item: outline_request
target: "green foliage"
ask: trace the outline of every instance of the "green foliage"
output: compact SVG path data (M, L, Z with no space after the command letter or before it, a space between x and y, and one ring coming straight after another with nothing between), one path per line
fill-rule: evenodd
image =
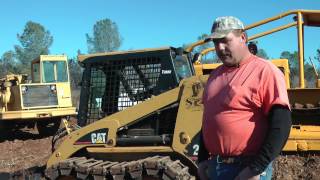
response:
M122 40L118 31L118 28L116 23L111 21L111 20L107 18L96 22L93 28L93 34L92 38L89 34L86 34L88 48L88 52L90 53L107 52L114 51L116 50L121 46Z
M29 73L30 71L30 62L37 57L42 54L48 54L49 52L49 48L52 44L53 42L53 38L50 34L50 32L45 29L41 24L30 21L26 23L26 24L22 34L17 34L18 41L21 43L21 46L17 45L15 46L15 50L17 59L21 62L22 67L21 71L23 72L21 73Z
M290 73L290 77L291 87L298 87L299 83L299 68L298 53L299 52L295 51L292 53L288 51L283 51L281 54L280 58L288 59L289 61ZM305 83L307 87L314 87L315 85L315 81L316 77L314 69L312 65L310 64L305 60L304 61L304 69Z
M259 57L266 59L270 59L269 58L265 50L261 48L262 49L258 49L258 51L256 55Z
M258 41L250 41L248 44L248 46L249 48L251 43L252 44L256 45L257 51L256 57L257 56L265 59L269 59L269 58L265 50L261 48L258 48Z
M316 75L314 69L312 65L308 63L305 63L304 69L305 73L305 79L307 88L308 87L315 87L316 77Z
M68 59L68 63L70 78L71 87L74 89L77 89L81 81L82 73L82 69L78 63L77 62L76 58L70 58L72 59Z
M299 70L298 57L298 53L299 52L295 51L292 53L288 51L283 51L280 56L281 59L287 59L289 60L290 76L290 83L291 87L297 87L299 82L298 80L299 78Z
M319 65L320 63L320 49L317 49L316 52L316 56L314 57L317 61Z
M298 59L298 53L299 52L295 51L292 53L288 51L283 51L280 56L280 58L288 59L289 61L289 65L291 69L295 69L298 68L299 64Z
M14 52L10 50L10 51L5 52L2 56L1 59L0 67L2 70L0 73L0 77L4 77L2 76L12 73L16 73L15 70L16 72L15 63L15 56Z

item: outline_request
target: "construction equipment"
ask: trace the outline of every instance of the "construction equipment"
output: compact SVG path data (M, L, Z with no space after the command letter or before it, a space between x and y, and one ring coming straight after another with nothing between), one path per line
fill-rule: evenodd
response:
M53 153L47 163L46 176L51 179L64 177L85 179L89 178L100 179L133 179L140 178L163 179L195 179L197 167L194 162L197 158L199 147L198 142L202 119L203 106L201 101L203 89L209 76L207 74L219 64L201 64L201 60L192 65L192 57L189 52L196 46L207 42L199 41L186 51L170 47L164 48L82 55L77 58L84 68L78 120L83 127L70 133ZM286 79L292 111L293 123L289 139L283 151L320 151L319 98L320 88L306 89L301 80L300 88L290 89L289 78ZM272 18L267 19L247 27L249 29L289 15L297 15L295 22L252 37L252 39L293 26L298 26L299 54L303 55L302 25L320 26L320 11L312 10L297 10L288 12ZM281 68L288 78L289 71L288 60L273 60L274 64ZM300 57L300 76L303 81L303 56Z
M36 124L39 134L44 135L53 135L58 129L61 123L61 119L71 115L75 115L76 113L75 109L72 105L71 98L71 94L68 69L67 56L63 55L39 55L41 56L32 61L31 66L31 79L29 80L26 74L17 75L15 74L10 74L0 79L1 90L0 93L0 109L1 107L0 118L2 128L20 128L25 126L32 127Z

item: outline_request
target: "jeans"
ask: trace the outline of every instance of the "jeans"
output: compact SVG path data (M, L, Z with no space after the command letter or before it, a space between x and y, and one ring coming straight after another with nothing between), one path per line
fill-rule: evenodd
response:
M210 179L211 180L232 180L248 165L237 163L233 163L229 164L225 163L218 163L216 159L214 158L210 160L209 159L208 175ZM261 173L260 178L260 180L271 180L273 168L272 167L272 161L267 167L263 173Z

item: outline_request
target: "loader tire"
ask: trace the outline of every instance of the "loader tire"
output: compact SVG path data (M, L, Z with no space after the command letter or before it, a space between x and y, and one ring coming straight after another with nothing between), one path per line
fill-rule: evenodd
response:
M117 162L98 160L92 158L80 157L73 157L60 162L59 163L47 168L45 171L46 178L51 179L95 179L126 180L130 180L134 179L141 180L195 180L195 176L192 176L189 172L189 168L178 160L173 160L168 156L154 156L143 159L140 159L135 161L123 162Z
M38 121L36 124L38 131L39 134L43 136L51 136L55 134L58 130L60 126L61 122L61 117L55 117L50 119Z
M9 122L3 121L0 120L0 134L3 136L5 136L10 133L13 132L14 128L15 130L15 126L14 122L10 122L9 120Z

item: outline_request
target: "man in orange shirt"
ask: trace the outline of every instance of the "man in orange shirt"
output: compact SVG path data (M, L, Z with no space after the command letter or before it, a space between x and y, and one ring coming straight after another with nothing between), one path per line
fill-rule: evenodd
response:
M245 32L243 23L237 18L230 16L216 18L211 31L212 35L210 37L215 46L216 52L223 64L212 72L209 77L203 96L204 110L200 144L200 149L198 158L199 166L199 177L202 179L221 179L225 180L230 179L271 179L272 173L272 162L281 151L289 135L291 124L291 117L287 92L283 74L279 69L270 62L254 55L249 50L247 44L247 36Z

